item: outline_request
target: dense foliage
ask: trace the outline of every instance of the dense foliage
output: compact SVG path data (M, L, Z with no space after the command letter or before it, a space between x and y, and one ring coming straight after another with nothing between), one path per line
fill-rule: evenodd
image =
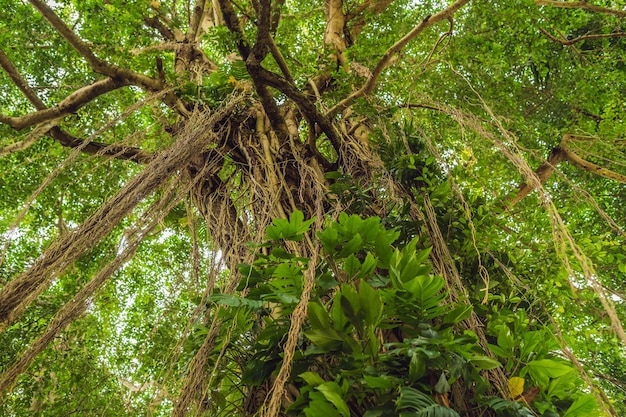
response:
M0 397L0 414L9 416L122 415L353 416L626 416L626 336L622 324L626 315L626 33L623 0L568 1L258 0L135 1L115 0L0 0Z

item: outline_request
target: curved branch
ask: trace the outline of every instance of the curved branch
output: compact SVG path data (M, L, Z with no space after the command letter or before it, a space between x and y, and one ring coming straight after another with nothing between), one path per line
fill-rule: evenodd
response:
M83 106L99 96L129 84L125 81L115 80L111 78L107 78L76 90L60 102L54 107L48 108L22 116L12 117L0 115L0 122L7 124L14 129L19 130L50 120L60 118L73 113Z
M564 161L568 162L579 169L584 170L611 180L626 184L626 176L615 172L583 159L571 150L567 149L568 142L573 139L581 138L570 134L565 134L562 139L560 145L552 149L548 158L534 171L537 181L527 182L521 183L517 192L514 197L510 198L507 202L507 209L511 208L537 188L545 183L553 174L556 169L556 165Z
M110 64L96 56L91 50L88 45L75 34L55 13L47 4L40 0L28 0L32 4L63 38L64 37L75 50L84 57L90 66L95 72L103 74L115 79L122 79L129 83L150 91L162 91L164 86L160 79L152 78L125 68L120 67ZM177 96L173 93L169 93L164 97L163 102L183 117L189 116L189 112Z
M578 168L615 181L626 184L626 176L600 166L591 162L585 160L579 156L573 151L564 148L568 140L575 137L572 135L566 134L562 142L562 146L565 151L565 157L568 162Z
M144 23L149 27L156 29L163 37L165 39L169 41L180 41L183 39L176 36L177 35L156 16L152 17L148 17L144 16Z
M260 66L256 70L256 74L262 82L280 91L296 103L300 110L312 121L318 124L319 126L326 135L334 148L338 151L341 149L341 141L339 133L335 129L329 118L320 112L312 101L308 99L306 95L278 75Z
M153 153L147 152L135 147L129 147L117 145L113 145L99 142L90 141L85 144L85 139L80 139L71 135L57 127L53 127L48 133L52 138L64 147L76 148L80 148L82 153L93 155L106 156L121 160L127 160L141 164L148 164L155 156Z
M22 141L12 144L0 149L0 156L5 155L26 149L38 140L41 135L47 134L63 146L75 148L80 147L82 152L93 155L101 155L113 157L117 159L128 160L140 163L147 163L153 158L153 154L143 151L138 148L131 148L91 141L86 144L84 140L74 137L63 131L57 125L57 118L52 118L36 128ZM4 52L0 48L0 65L8 74L15 84L23 93L39 112L34 114L41 114L43 111L48 110L46 106L36 93L28 84ZM66 100L70 99L71 95L64 99ZM83 88L89 88L91 85Z
M33 105L38 110L42 110L46 108L46 106L43 102L20 74L9 58L1 48L0 51L0 65L10 77L14 83Z
M346 108L356 99L370 93L375 87L379 77L382 73L391 63L393 57L398 53L411 41L427 28L439 22L450 18L462 7L471 0L457 0L447 8L434 15L426 17L407 34L388 49L383 55L373 70L371 75L361 88L342 100L327 112L327 116L331 117L335 116Z
M29 0L31 4L35 7L63 38L65 38L72 47L85 58L94 71L115 78L123 78L134 84L138 85L151 90L159 90L163 87L158 79L154 79L139 73L112 65L97 57L91 50L88 45L75 34L55 13L47 4L40 0Z
M614 15L618 17L626 17L626 11L622 11L598 6L591 4L586 1L567 2L563 1L547 0L535 0L535 4L541 6L550 6L560 8L581 9L592 12Z
M0 157L14 153L26 149L35 143L38 139L47 134L48 131L58 123L58 118L56 119L50 120L43 122L37 126L28 134L24 140L8 145L0 149Z
M569 46L584 40L602 39L607 38L626 37L626 33L622 32L603 34L598 34L582 35L578 37L571 39L561 39L557 38L549 33L548 31L543 28L538 29L547 37L554 42L558 43L565 46Z
M518 190L514 197L507 199L506 206L509 210L538 187L544 184L553 174L558 164L566 159L566 152L562 147L558 146L552 149L546 161L543 162L534 172L537 181L527 182L522 182L519 186Z

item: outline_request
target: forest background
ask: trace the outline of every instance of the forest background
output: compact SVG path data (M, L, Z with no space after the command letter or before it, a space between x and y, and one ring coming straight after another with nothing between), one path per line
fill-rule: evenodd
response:
M221 416L611 416L626 415L626 258L624 225L626 221L626 15L624 1L579 1L252 0L138 1L114 0L0 0L0 413L7 416L128 415Z

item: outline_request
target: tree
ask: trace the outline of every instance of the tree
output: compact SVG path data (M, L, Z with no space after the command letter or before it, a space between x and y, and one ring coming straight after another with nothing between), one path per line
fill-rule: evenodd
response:
M624 357L625 196L623 18L620 2L508 1L423 2L383 0L158 2L3 0L1 10L2 134L0 322L2 411L8 415L323 415L565 415L619 415L626 392Z

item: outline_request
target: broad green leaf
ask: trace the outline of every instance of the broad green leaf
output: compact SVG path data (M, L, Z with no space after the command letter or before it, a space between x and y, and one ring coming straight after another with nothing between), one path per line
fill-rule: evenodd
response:
M442 394L446 393L450 391L450 385L445 375L446 374L442 372L437 382L434 387L435 392Z
M374 327L378 325L383 312L383 305L379 293L375 290L365 281L361 279L359 286L358 298L361 309L364 314L365 323Z
M389 389L394 388L397 384L397 379L386 376L376 376L364 375L363 378L367 387L374 389Z
M597 403L593 395L589 394L581 394L574 402L566 411L563 415L563 417L588 417L599 416L598 407Z
M456 307L450 311L445 315L443 319L443 323L451 324L455 325L468 318L471 314L473 310L473 306L464 304Z
M315 387L324 383L325 381L321 378L317 372L313 372L309 371L299 374L298 376L302 378L307 384L312 386Z
M335 406L339 412L343 417L350 417L350 412L348 408L347 404L343 398L343 393L340 386L336 382L330 381L331 382L326 382L315 387L319 391L323 394L325 398Z
M480 370L488 370L496 368L501 366L500 362L487 356L475 355L469 358L468 361L473 365Z
M330 318L325 308L320 304L316 302L309 302L308 307L308 316L310 324L313 329L325 329L331 327L330 322Z
M515 341L509 327L505 325L502 325L498 334L497 342L499 347L500 347L506 351L511 351L515 346Z

